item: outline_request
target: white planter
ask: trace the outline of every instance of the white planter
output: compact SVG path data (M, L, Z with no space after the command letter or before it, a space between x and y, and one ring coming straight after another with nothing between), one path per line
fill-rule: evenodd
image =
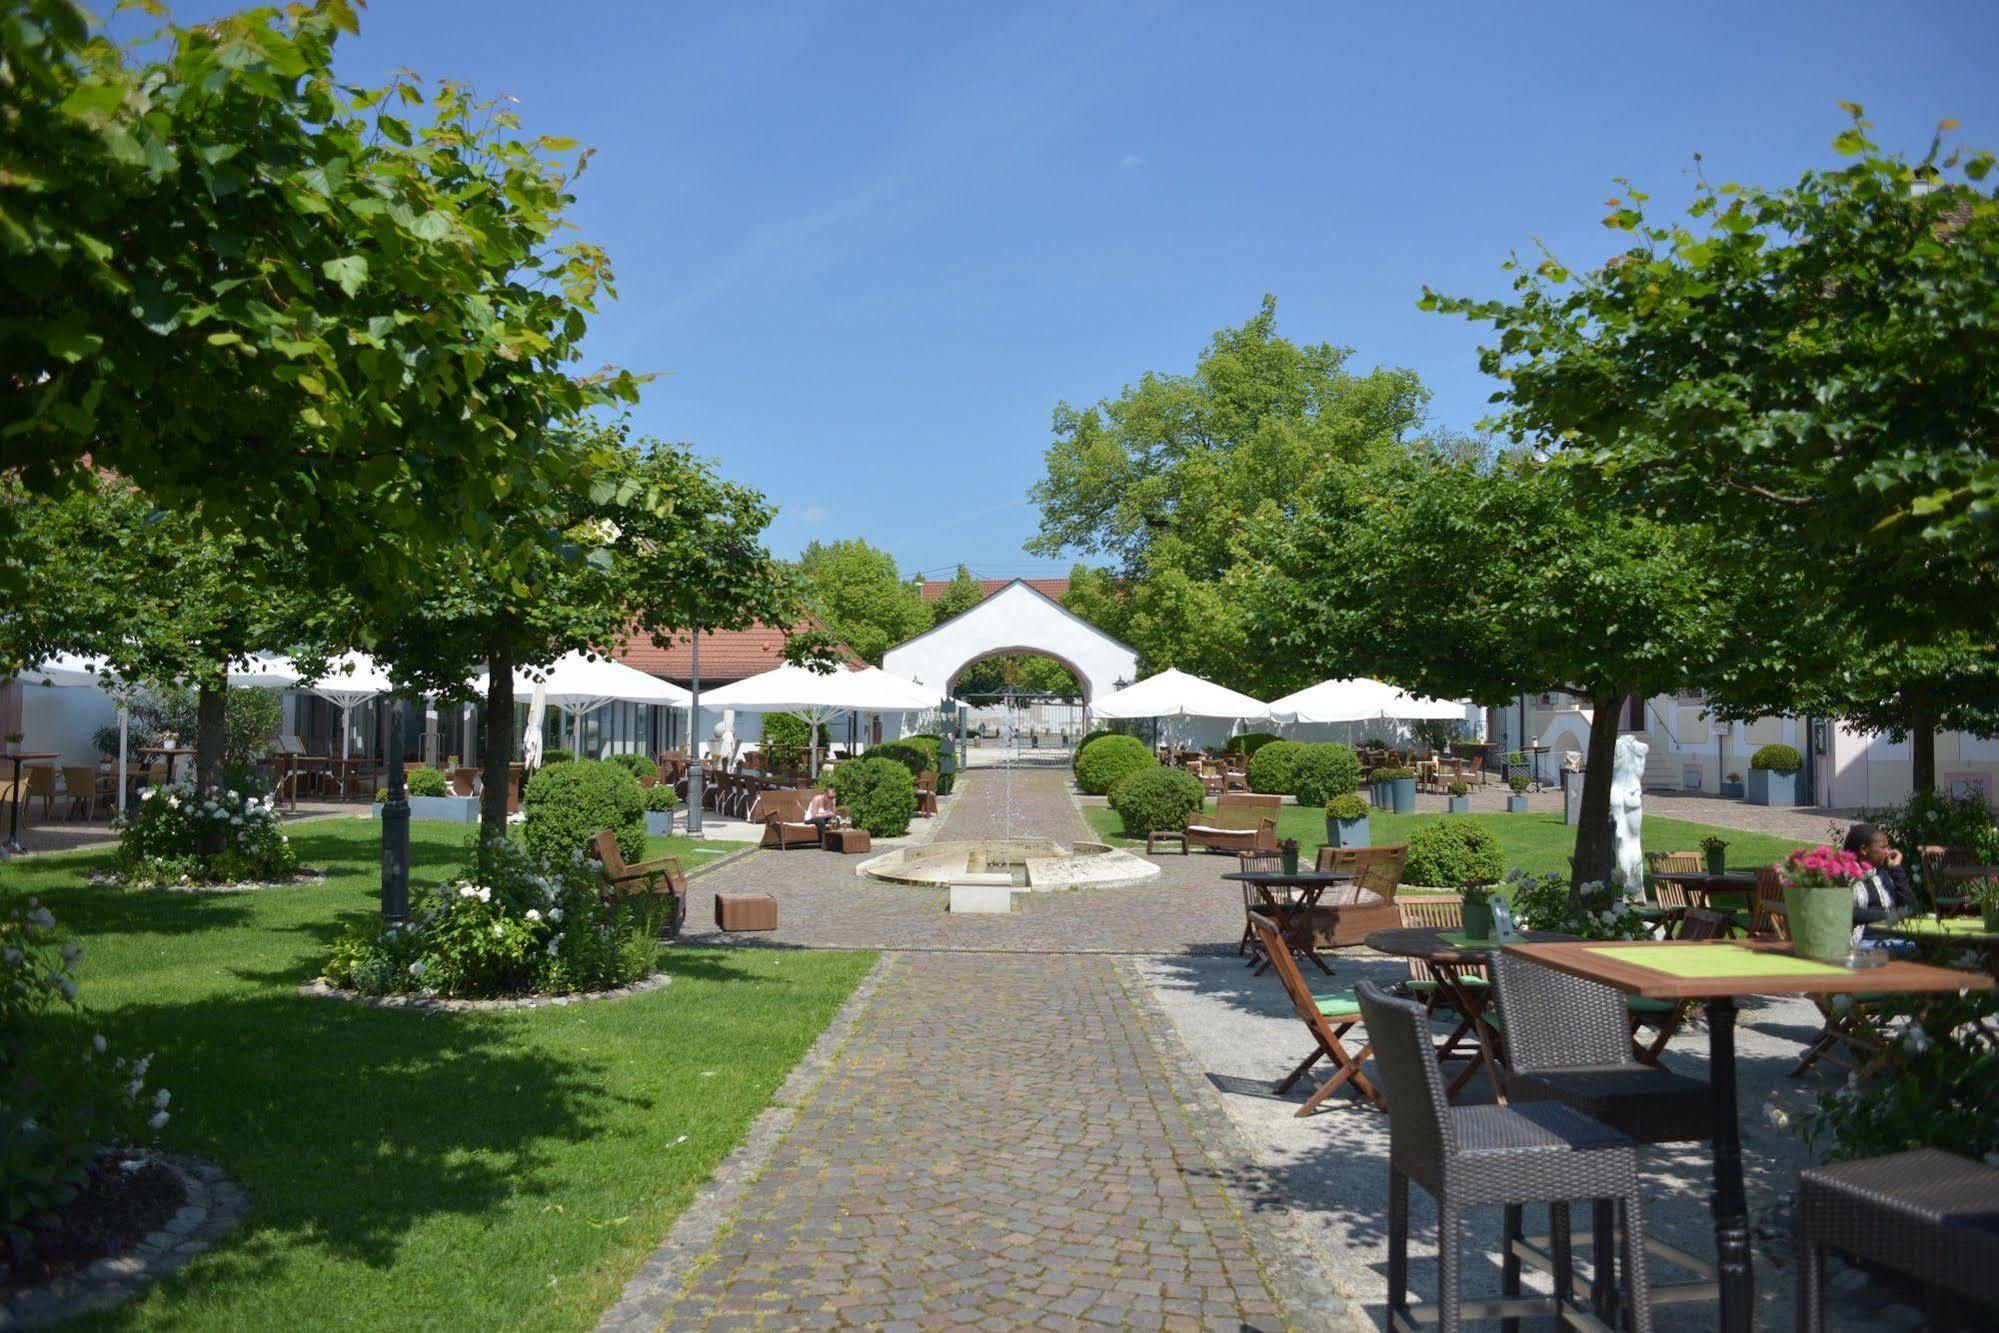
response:
M478 822L478 798L450 796L436 797L422 797L412 796L407 798L412 821L474 824ZM376 802L372 807L373 817L379 820L386 802Z
M673 833L676 810L660 811L647 810L645 814L646 829L648 836L668 836Z

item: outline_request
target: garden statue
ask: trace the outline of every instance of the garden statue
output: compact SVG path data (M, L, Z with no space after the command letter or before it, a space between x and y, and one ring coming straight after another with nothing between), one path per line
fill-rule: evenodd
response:
M735 732L735 710L729 709L724 711L713 732L714 741L711 747L711 756L721 763L723 772L734 772L740 743Z
M1577 773L1583 771L1583 752L1574 750L1563 751L1562 768L1564 772Z
M1627 898L1642 899L1644 894L1644 862L1640 839L1642 816L1642 779L1649 745L1632 734L1618 737L1614 755L1610 798L1613 841L1613 877L1622 883Z

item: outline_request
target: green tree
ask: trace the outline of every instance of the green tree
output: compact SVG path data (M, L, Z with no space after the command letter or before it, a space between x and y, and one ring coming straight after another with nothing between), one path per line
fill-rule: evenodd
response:
M930 603L933 624L940 624L978 605L985 598L981 582L973 577L965 565L959 564L942 595Z
M570 484L585 462L558 427L595 405L635 396L631 376L574 373L587 318L611 277L602 252L560 236L584 155L560 138L521 138L516 114L448 82L426 94L408 77L380 89L355 88L334 77L335 41L356 26L351 0L316 0L172 28L129 50L94 29L70 0L25 0L0 12L0 280L7 311L0 337L0 469L39 493L87 482L92 467L111 469L172 509L200 509L210 530L237 529L254 542L321 533L294 574L368 605L395 605L410 596L407 563L438 542L477 545L487 559L525 564L530 558L488 514L524 491ZM38 552L0 530L0 579L21 583Z
M848 644L865 661L878 666L887 649L930 628L933 619L917 585L902 578L892 556L860 538L829 543L812 542L800 556L797 567L804 581L807 606L834 636Z
M1423 694L1498 703L1525 689L1571 691L1594 709L1576 848L1576 881L1607 880L1611 863L1609 791L1619 709L1628 696L1656 694L1702 680L1719 648L1736 643L1744 592L1752 582L1710 550L1705 532L1579 502L1573 481L1562 472L1516 456L1486 467L1418 450L1363 467L1326 469L1303 490L1296 520L1259 522L1246 536L1247 560L1232 583L1246 607L1249 646L1303 664L1313 677L1377 675Z
M951 687L953 695L960 698L1008 693L1063 695L1081 697L1083 691L1073 672L1055 659L1033 653L1006 653L983 659L968 666Z

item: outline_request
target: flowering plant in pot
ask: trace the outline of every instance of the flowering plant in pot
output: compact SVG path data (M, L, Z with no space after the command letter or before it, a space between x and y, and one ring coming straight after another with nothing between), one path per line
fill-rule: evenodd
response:
M1299 863L1299 845L1296 839L1286 838L1279 843L1279 850L1284 874L1297 874Z
M1487 940L1492 938L1494 931L1494 917L1491 904L1492 890L1489 885L1475 882L1467 882L1461 886L1463 928L1467 937L1474 940Z
M1793 851L1776 869L1784 891L1787 919L1795 951L1799 956L1830 961L1844 959L1850 950L1853 906L1852 885L1867 874L1867 866L1857 855L1828 845Z
M1727 840L1715 835L1711 835L1702 839L1699 844L1703 854L1708 874L1719 875L1726 872L1726 850L1729 844Z

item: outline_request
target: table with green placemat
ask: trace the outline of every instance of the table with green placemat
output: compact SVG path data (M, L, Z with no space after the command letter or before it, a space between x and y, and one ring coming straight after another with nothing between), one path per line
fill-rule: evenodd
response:
M1870 925L1865 928L1866 937L1877 940L1904 940L1913 942L1927 960L1943 961L1948 957L1969 952L1978 954L1986 971L1999 967L1999 931L1990 930L1981 916L1955 917L1924 916L1907 918L1893 924Z
M1470 976L1485 968L1488 954L1502 946L1498 939L1473 937L1460 930L1409 927L1371 932L1365 938L1365 945L1376 952L1421 960L1428 966L1460 1020L1454 1032L1436 1049L1439 1061L1466 1059L1466 1067L1447 1088L1447 1096L1455 1096L1481 1067L1485 1069L1496 1098L1505 1100L1498 1070L1498 1037L1486 1011L1491 998L1488 986L1468 984ZM1548 932L1526 932L1515 937L1524 941L1550 943L1575 940L1574 936Z
M1895 958L1877 966L1853 967L1794 956L1788 944L1750 941L1698 941L1527 943L1506 945L1509 954L1635 995L1668 1000L1698 999L1706 1002L1710 1044L1709 1078L1714 1131L1714 1187L1712 1198L1721 1289L1721 1327L1734 1333L1751 1329L1753 1282L1738 1118L1734 1040L1738 998L1751 995L1930 994L1992 989L1992 977Z

